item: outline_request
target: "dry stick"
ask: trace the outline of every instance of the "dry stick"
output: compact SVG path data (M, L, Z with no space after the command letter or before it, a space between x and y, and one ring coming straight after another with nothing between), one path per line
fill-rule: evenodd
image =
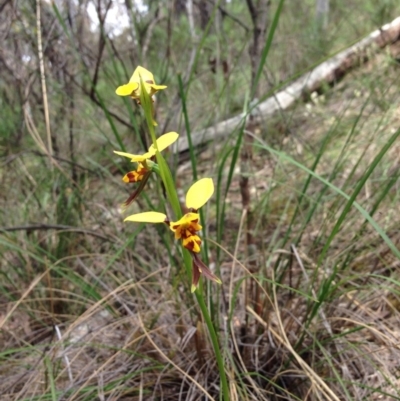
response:
M400 16L384 26L373 32L360 41L329 59L303 75L285 88L274 95L268 98L257 106L258 111L254 118L255 123L261 123L271 116L290 107L306 93L310 93L319 89L325 83L334 83L358 63L367 61L368 57L367 50L374 46L381 48L400 40ZM240 127L247 114L243 113L241 114L202 130L192 133L192 140L193 146L198 146L212 140L215 141L229 135ZM189 147L188 141L185 135L181 135L178 142L176 149L180 152L186 151Z
M41 9L40 4L41 0L37 0L36 3L37 30L38 50L38 54L39 64L41 79L43 99L43 103L45 119L47 139L47 143L49 158L50 169L53 169L52 156L53 153L52 142L50 127L50 123L48 103L47 94L45 74L43 56L42 40L41 31Z
M256 254L256 246L253 235L254 223L254 218L251 203L251 193L249 179L252 169L253 149L253 136L244 134L242 146L240 153L240 190L243 210L247 211L246 220L246 250L252 272L255 273L258 266ZM265 42L267 27L267 20L269 9L269 0L259 0L256 8L251 0L247 0L247 4L253 26L253 41L249 49L249 53L251 62L251 97L256 98L260 95L259 90L259 86L256 86L256 79L261 60L262 47ZM248 291L255 310L260 314L259 293L259 288L252 279L246 280L249 287ZM251 112L246 125L246 129L254 134L259 130L258 125L255 121L255 115Z
M82 228L65 225L49 224L33 224L31 225L20 226L6 227L0 227L0 232L28 231L45 230L59 230L82 233L82 234L86 234L100 238L107 241L110 241L110 238L98 233L95 231L89 230Z

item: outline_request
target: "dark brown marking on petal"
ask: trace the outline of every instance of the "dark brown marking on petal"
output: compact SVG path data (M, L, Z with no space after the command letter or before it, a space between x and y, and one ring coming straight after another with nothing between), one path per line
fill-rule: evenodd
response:
M188 242L183 246L187 249L191 251L193 251L194 247L194 245L193 241L189 241L191 242Z
M128 172L126 175L129 181L129 183L141 181L143 177L137 174L136 170L135 172Z
M149 171L143 178L140 182L139 186L137 188L129 197L123 204L125 207L130 205L138 196L142 191L148 180L151 174L151 171Z

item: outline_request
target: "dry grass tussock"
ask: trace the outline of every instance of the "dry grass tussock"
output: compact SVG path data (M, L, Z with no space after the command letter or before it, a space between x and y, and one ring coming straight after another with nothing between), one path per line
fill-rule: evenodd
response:
M85 227L80 233L73 229L21 230L2 234L1 270L4 276L0 318L0 392L2 400L219 400L219 376L206 328L192 296L180 260L179 249L170 245L171 235L162 227L123 226L118 204L125 198L118 179L105 171L86 175L79 195L66 183L61 183L56 190L56 198L64 198L80 208L55 205L38 193L45 178L35 174L33 159L26 155L4 165L3 180L11 191L1 196L2 209L10 211L1 224L12 227L19 221L60 221L59 215L69 215L69 226ZM252 259L245 244L237 173L228 193L222 243L215 244L215 206L209 208L207 235L212 267L218 264L218 251L222 288L212 287L209 303L224 353L232 400L400 400L399 368L400 312L398 260L379 234L353 206L326 252L324 247L345 206L346 200L318 179L313 179L300 203L299 199L308 174L285 159L269 155L265 149L255 146L254 173L251 178L256 221L257 257ZM354 72L336 87L316 96L261 131L260 137L310 169L318 153L322 155L314 171L349 195L389 136L399 125L398 66L382 53L364 67ZM396 142L375 170L356 199L373 217L395 245L399 243L398 194L399 146ZM217 146L198 157L202 175L216 175L214 168L220 150ZM179 182L185 188L191 183L188 175ZM145 199L139 199L142 209L148 209ZM186 166L183 162L178 170L184 174ZM20 171L29 172L22 181ZM228 170L222 169L223 182Z

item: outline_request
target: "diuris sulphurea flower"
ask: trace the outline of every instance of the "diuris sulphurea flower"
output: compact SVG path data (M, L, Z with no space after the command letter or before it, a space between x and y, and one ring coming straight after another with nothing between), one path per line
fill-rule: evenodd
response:
M221 280L215 275L209 269L201 260L198 255L201 249L201 240L197 233L203 228L199 223L199 215L197 212L211 197L214 191L214 186L211 178L203 178L192 185L189 189L186 195L186 207L190 210L176 222L170 222L165 214L157 212L145 212L132 215L126 218L125 221L152 223L166 223L174 233L176 239L182 241L182 246L188 250L192 258L192 284L191 289L193 293L196 289L201 275L217 283L221 284Z
M138 66L135 70L132 76L127 84L120 86L116 90L116 94L120 96L130 96L140 102L141 84L141 78L142 80L146 91L151 98L157 91L162 90L168 87L164 85L157 85L154 78L153 74L145 68Z
M179 136L176 132L169 132L159 137L156 141L156 148L153 143L145 154L138 155L117 151L113 152L117 154L129 158L132 162L137 163L136 170L131 171L124 175L123 180L126 183L131 183L140 182L140 184L137 188L124 203L124 207L132 203L135 198L140 194L144 187L153 170L155 170L157 165L151 160L153 160L157 150L161 152L176 141Z

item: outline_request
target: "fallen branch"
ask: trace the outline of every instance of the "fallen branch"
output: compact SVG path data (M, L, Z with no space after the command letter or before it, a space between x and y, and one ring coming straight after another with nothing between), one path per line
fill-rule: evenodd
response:
M358 63L367 61L368 57L367 50L374 46L381 48L400 40L400 16L391 22L383 26L352 46L319 65L309 72L306 73L282 90L273 95L257 106L257 112L254 117L255 122L261 122L277 112L288 108L306 93L311 93L319 89L323 84L335 82L344 75L354 66ZM242 123L246 115L241 114L219 123L213 126L199 131L192 134L192 140L193 146L197 146L211 140L226 137ZM186 151L189 147L187 137L181 136L177 145L177 150L180 152Z

